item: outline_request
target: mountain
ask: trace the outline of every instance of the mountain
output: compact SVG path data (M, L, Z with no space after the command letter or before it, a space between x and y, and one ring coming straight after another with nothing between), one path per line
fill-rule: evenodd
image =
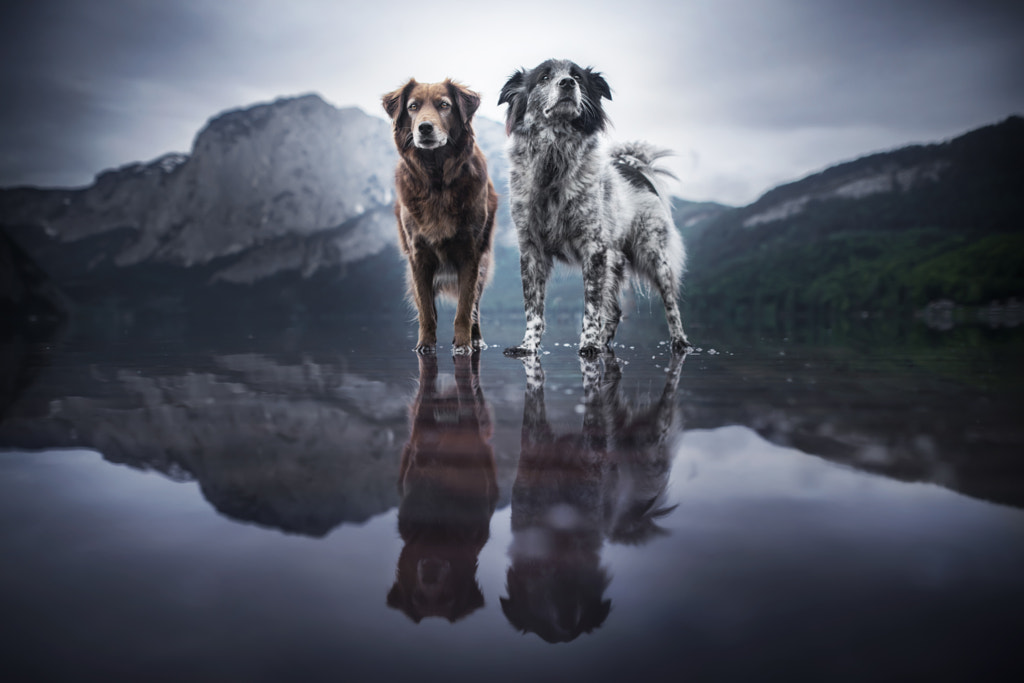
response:
M900 309L918 309L940 299L975 306L1024 295L1024 137L1024 118L1015 116L942 143L908 147L839 164L795 182L776 187L748 206L722 213L685 234L691 259L687 287L690 301L698 308L738 311L754 310L825 315Z
M686 243L688 248L695 242L703 238L705 230L724 214L731 212L735 208L714 202L695 202L673 197L672 202L672 212L675 223L680 230L686 237Z
M191 155L169 154L147 164L134 164L99 174L92 185L81 190L10 190L0 195L0 211L5 225L41 227L47 235L67 244L119 230L126 231L116 252L106 256L114 266L125 267L151 261L187 267L242 253L288 235L304 236L339 227L393 200L392 177L395 159L387 123L354 109L337 109L312 94L221 114L210 120L194 141ZM366 252L380 249L368 233L369 244L360 245ZM247 275L222 273L227 280L245 280Z

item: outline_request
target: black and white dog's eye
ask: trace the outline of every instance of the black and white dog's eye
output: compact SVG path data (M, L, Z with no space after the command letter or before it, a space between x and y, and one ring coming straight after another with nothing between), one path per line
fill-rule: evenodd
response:
M549 74L545 74L540 77L540 82L546 82L551 79Z

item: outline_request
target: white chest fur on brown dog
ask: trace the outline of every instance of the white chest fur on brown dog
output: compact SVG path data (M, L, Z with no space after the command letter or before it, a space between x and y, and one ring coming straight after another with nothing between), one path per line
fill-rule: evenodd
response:
M484 346L480 323L480 297L491 276L492 255L497 194L488 175L486 160L476 143L471 120L481 101L476 93L450 80L429 84L413 80L383 97L382 104L392 121L394 141L400 156L395 175L397 198L395 207L400 247L408 262L407 279L410 297L417 308L419 331L415 350L422 354L435 352L437 323L436 295L446 295L456 299L453 346L453 354L467 354Z
M509 141L511 211L519 239L526 322L526 330L522 344L505 350L507 355L517 356L537 354L544 329L544 300L546 285L554 259L581 266L584 280L584 310L579 355L592 358L608 348L621 317L619 297L627 273L652 283L663 299L673 353L682 354L689 348L676 299L686 258L682 240L672 221L671 210L659 176L669 174L654 164L667 153L642 142L608 145L602 135L607 119L600 100L611 98L610 88L601 74L567 60L551 59L530 70L520 69L509 78L501 93L498 104L509 104L505 120Z

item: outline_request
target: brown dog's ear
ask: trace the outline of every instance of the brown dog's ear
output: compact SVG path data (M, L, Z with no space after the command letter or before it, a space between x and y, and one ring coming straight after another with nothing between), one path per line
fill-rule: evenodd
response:
M393 92L386 94L382 97L382 104L389 117L394 121L404 109L407 95L416 84L415 79L410 79L408 82Z
M451 96L457 101L462 122L466 124L471 120L481 103L481 99L478 93L470 90L464 86L449 79L446 82Z

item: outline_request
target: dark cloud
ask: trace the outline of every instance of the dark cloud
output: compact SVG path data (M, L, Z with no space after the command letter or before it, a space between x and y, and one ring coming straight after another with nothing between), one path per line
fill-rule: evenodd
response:
M774 127L874 125L919 127L923 123L938 126L963 125L964 120L987 121L1021 107L1024 81L1024 3L899 2L864 0L860 2L796 2L762 3L752 13L709 17L710 30L697 36L698 43L682 47L682 63L700 73L687 76L704 87L704 95L691 110L698 114L747 126Z
M120 0L103 3L101 13L92 2L44 0L40 1L5 3L0 10L0 90L6 103L0 110L0 186L15 184L79 184L88 178L83 169L93 173L103 169L95 166L97 158L105 156L96 149L116 133L119 122L110 112L123 100L125 90L141 79L155 81L174 77L191 63L192 47L211 38L195 15L175 12L173 3L151 3Z
M514 8L481 5L471 16L438 0L427 14L412 0L395 0L387 6L356 2L245 0L146 2L139 0L39 0L0 4L0 184L83 184L102 169L186 148L205 120L222 110L285 95L319 90L339 105L357 104L377 115L379 94L409 76L467 78L488 97L480 115L501 117L495 93L510 71L554 54L592 63L610 76L615 94L611 115L625 135L645 135L701 162L690 165L687 188L704 198L746 202L772 184L856 154L947 137L1024 110L1024 3L978 0L970 3L948 0L714 0L635 0L626 6L613 0L591 0L579 6L522 0ZM462 42L423 42L427 25L461 31ZM407 27L405 43L379 37L399 25ZM412 42L415 59L401 48Z

